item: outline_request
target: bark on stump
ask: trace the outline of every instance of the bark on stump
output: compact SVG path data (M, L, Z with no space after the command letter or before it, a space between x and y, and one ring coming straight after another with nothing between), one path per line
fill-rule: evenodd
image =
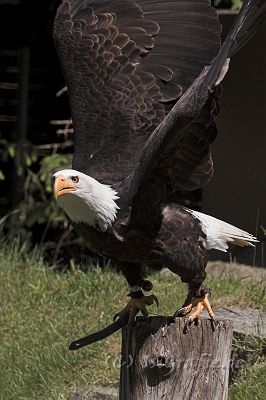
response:
M187 334L183 334L185 319L178 319L173 323L169 317L155 317L145 318L139 317L136 322L123 329L122 340L122 352L119 400L204 400L226 400L227 398L230 358L233 330L231 321L225 320L219 320L216 329L212 331L210 319L200 319L197 326L191 324Z

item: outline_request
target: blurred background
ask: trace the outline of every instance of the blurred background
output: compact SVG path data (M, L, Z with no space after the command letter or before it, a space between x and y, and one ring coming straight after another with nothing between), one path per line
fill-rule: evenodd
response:
M59 0L48 0L39 2L32 0L0 0L0 185L0 226L5 235L18 235L32 247L37 244L42 250L44 257L49 263L67 264L71 258L81 262L86 262L94 256L88 252L52 199L51 176L53 171L71 166L73 147L73 128L71 124L71 116L66 92L60 93L65 84L52 39L52 23ZM219 135L213 149L215 168L215 174L211 183L204 190L191 193L178 193L178 200L187 206L213 215L257 235L260 241L256 249L233 249L229 254L211 253L211 259L234 260L252 265L265 266L266 262L265 246L266 220L265 202L266 196L265 168L266 132L266 54L265 50L266 28L265 23L262 28L245 47L232 59L229 73L225 80L220 115L217 122ZM227 32L241 4L241 0L229 1L217 1L213 2L220 11L220 19L224 29L223 36Z

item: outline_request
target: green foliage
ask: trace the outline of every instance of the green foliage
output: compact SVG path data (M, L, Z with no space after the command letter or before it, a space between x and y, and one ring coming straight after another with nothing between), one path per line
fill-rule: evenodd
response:
M264 400L266 391L266 382L265 378L266 374L266 363L260 362L256 365L251 367L246 367L242 373L241 377L233 384L229 388L229 400L237 400L241 399L246 400Z
M53 174L54 173L59 170L64 169L71 168L72 160L72 155L68 154L54 154L45 157L41 160L40 165L40 170L38 174L39 178L43 185L46 192L48 193L52 193L52 189L51 178Z
M36 147L28 141L22 142L8 142L4 139L0 139L0 160L3 162L7 162L9 158L13 159L16 170L18 176L22 176L24 169L28 168L37 161L37 154ZM5 178L2 170L0 170L0 180L4 180Z
M231 8L233 10L240 10L242 6L244 0L232 0L231 3L232 3ZM215 7L219 6L222 2L223 4L223 0L214 0L214 2L213 2Z
M233 0L232 5L232 9L235 10L240 10L243 4L243 0Z
M19 214L11 219L11 223L9 227L12 234L19 229L22 235L29 240L33 239L32 236L33 229L43 231L42 242L45 240L48 230L56 230L56 235L60 237L65 231L68 225L65 215L52 198L52 174L58 170L66 168L70 168L72 156L68 154L54 154L45 157L40 161L40 171L36 174L29 170L26 178L24 190L24 198L18 205Z
M68 155L54 154L43 158L40 163L40 171L36 174L29 170L25 185L25 199L20 203L19 208L21 211L21 220L22 224L28 227L32 227L35 223L42 224L50 223L54 226L56 226L58 222L62 221L63 214L58 207L52 200L51 194L52 192L52 174L58 170L71 167L71 162L72 156Z
M5 175L4 175L2 170L0 168L0 181L5 180Z

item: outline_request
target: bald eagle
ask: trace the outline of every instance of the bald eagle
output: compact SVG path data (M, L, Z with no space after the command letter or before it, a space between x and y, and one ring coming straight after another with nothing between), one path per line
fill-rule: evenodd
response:
M85 240L90 249L113 260L122 272L128 282L130 300L124 309L117 314L120 319L127 315L131 322L140 310L147 316L146 306L158 300L154 295L144 295L143 291L152 290L152 283L146 279L145 267L166 267L178 275L188 286L188 294L182 307L175 312L174 316L184 316L192 312L186 323L187 327L200 316L205 307L211 319L215 318L208 299L210 289L204 284L209 248L227 252L228 243L244 246L252 246L256 239L253 235L215 218L177 204L170 195L179 190L192 191L205 186L214 174L210 146L216 136L215 120L219 110L220 84L229 67L229 59L255 32L266 16L266 2L262 0L245 0L242 8L224 43L220 45L221 28L215 11L208 0L63 0L57 11L54 24L54 37L67 85L74 127L74 146L73 169L59 171L54 174L54 194L59 206L63 208L76 230Z

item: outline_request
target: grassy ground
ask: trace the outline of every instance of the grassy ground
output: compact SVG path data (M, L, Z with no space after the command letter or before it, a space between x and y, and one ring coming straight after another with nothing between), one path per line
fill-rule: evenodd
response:
M68 351L67 347L70 341L102 327L111 321L113 314L124 306L126 299L126 286L122 277L107 269L103 272L97 267L85 273L74 267L66 273L59 273L52 269L45 268L37 253L29 253L15 241L11 244L2 244L0 251L0 325L1 339L0 362L0 400L47 400L66 399L75 389L90 386L117 386L119 375L119 357L120 337L119 332L110 338L74 353ZM225 276L221 278L210 278L208 283L213 289L213 306L241 304L266 309L265 295L262 285L247 283ZM151 309L154 313L171 314L182 302L186 294L186 287L175 277L157 273L153 277L154 291L160 300L160 307ZM262 376L266 373L265 364L246 370L244 376L230 388L230 400L263 400L266 389Z

